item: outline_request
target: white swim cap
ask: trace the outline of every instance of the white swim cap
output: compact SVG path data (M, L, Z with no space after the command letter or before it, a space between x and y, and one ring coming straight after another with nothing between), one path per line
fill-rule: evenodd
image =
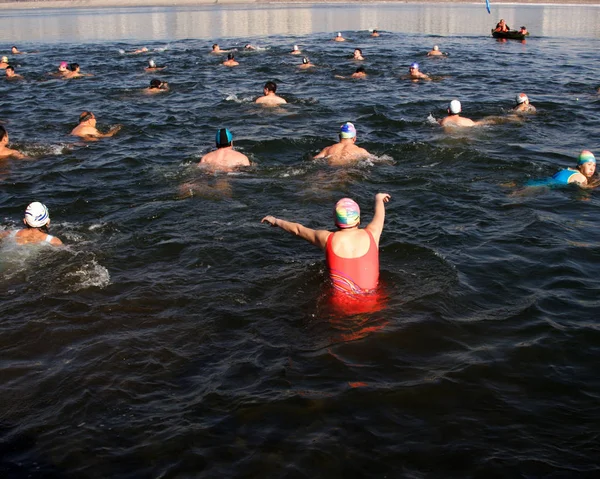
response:
M434 45L433 48L434 51L438 51L439 50L439 46L438 45Z
M449 109L452 114L457 114L461 112L461 105L460 101L456 100L452 100L449 105Z
M341 32L338 32L337 35L337 37L341 37L342 36Z
M2 62L4 63L8 63L8 58L7 56L3 56L1 59Z
M293 48L294 51L299 50L298 46L296 45L294 45Z
M25 220L27 224L31 227L36 228L43 227L50 221L49 214L47 207L43 204L39 202L33 202L26 207L25 216Z
M517 104L521 104L527 101L528 99L527 95L524 93L519 93L516 97L516 102Z
M152 59L150 59L148 63L149 67L151 68L155 68L156 66L156 64L154 60Z

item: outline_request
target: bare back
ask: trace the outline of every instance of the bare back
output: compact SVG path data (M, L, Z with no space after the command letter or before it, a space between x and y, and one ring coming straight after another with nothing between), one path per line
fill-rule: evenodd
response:
M288 102L284 99L276 95L266 95L260 97L256 99L255 103L260 104L262 104L266 106L271 106L283 104L287 103Z
M366 150L357 146L353 143L347 142L341 142L324 148L315 158L327 158L330 164L335 165L341 165L351 163L367 157L369 156L369 152Z
M250 166L250 162L247 156L234 150L231 148L220 148L205 155L200 161L199 166L204 166L215 170L230 171L239 167Z
M441 126L446 127L472 127L478 124L469 118L461 117L458 115L452 115L444 118L441 122Z

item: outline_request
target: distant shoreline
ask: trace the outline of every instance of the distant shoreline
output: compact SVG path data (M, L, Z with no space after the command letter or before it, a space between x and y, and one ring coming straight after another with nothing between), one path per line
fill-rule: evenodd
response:
M168 0L44 0L6 1L0 0L0 10L33 9L89 8L139 7L192 6L250 4L255 5L284 4L307 4L318 3L322 4L375 3L387 4L394 3L406 4L413 3L424 3L441 4L450 3L483 4L483 0L387 0L383 1L371 0L330 0L315 2L300 0ZM574 5L598 5L598 0L516 0L504 2L496 2L492 0L492 6L523 4Z

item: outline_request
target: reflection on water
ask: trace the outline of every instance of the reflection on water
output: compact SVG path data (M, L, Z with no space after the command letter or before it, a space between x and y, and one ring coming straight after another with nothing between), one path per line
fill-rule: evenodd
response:
M435 35L487 35L500 17L505 18L512 28L526 24L533 36L587 37L600 38L600 6L524 5L500 5L489 16L483 5L443 5L425 4L397 5L373 4L345 6L335 5L286 6L276 5L246 6L213 6L154 8L83 9L27 11L16 10L0 12L0 39L8 43L76 41L89 42L107 40L168 40L198 38L203 39L228 37L247 38L258 36L287 35L303 35L318 32L334 32L340 30L366 30L372 28L389 31Z

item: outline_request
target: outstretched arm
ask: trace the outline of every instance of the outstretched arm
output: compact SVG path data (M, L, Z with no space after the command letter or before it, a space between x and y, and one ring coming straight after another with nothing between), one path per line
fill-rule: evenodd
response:
M116 125L116 126L112 128L105 134L101 134L101 137L105 138L114 136L117 132L121 130L122 126L123 125Z
M375 195L374 215L372 220L366 227L371 233L377 245L379 245L379 240L383 229L385 217L385 208L384 204L390 201L391 196L387 193L379 193Z
M327 243L327 239L331 233L331 232L324 230L315 230L305 227L298 223L291 222L271 216L266 216L261 221L261 223L267 223L273 226L277 226L288 232L300 237L305 240L322 249L325 249Z

